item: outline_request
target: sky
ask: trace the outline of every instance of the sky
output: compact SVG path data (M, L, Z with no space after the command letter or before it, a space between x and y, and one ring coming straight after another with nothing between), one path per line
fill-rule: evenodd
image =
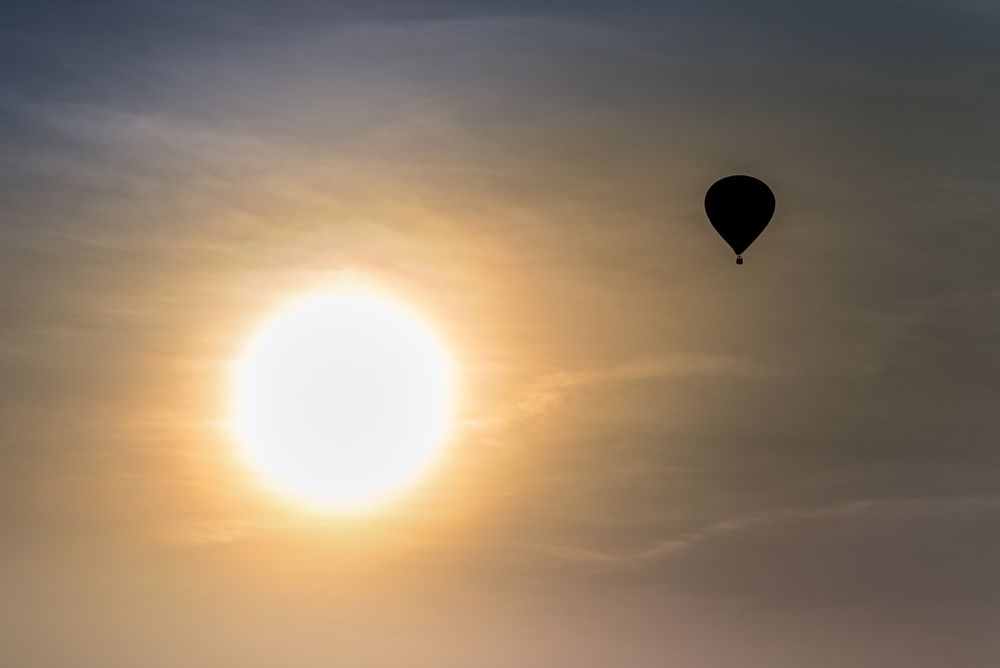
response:
M1000 273L995 228L1000 202L1000 10L984 0L802 2L310 1L13 2L0 14L0 663L11 666L465 668L549 667L987 668L1000 662L1000 410ZM309 514L253 487L225 427L230 365L258 321L290 298L347 281L377 284L427 315L450 345L461 371L460 420L441 466L405 498L369 516L348 518ZM777 196L777 214L739 266L703 216L703 193L715 179L746 172L768 181Z

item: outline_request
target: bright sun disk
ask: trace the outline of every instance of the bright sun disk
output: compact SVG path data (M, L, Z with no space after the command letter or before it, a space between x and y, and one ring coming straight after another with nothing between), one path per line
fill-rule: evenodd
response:
M235 367L232 421L242 455L261 481L287 498L314 509L337 512L359 511L378 505L407 489L425 474L438 459L452 424L455 400L453 363L432 328L417 314L386 296L359 291L343 291L309 297L295 302L268 318L252 337Z

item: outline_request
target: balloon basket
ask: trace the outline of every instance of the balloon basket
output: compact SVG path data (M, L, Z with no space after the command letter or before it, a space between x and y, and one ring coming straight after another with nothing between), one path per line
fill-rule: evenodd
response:
M742 256L737 256L736 263L737 265L741 265L743 264L743 260Z

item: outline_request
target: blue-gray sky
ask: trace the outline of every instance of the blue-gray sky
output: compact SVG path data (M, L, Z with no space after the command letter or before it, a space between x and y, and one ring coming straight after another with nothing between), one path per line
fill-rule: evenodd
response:
M1000 203L1000 13L987 1L860 2L180 2L14 2L0 12L0 393L1 663L26 666L324 666L433 668L575 666L809 668L988 668L1000 662L1000 416L1000 249L995 230ZM451 342L462 369L462 420L443 466L407 499L364 522L304 515L251 488L224 432L227 369L256 322L283 300L346 279L376 282L425 312ZM702 197L714 178L743 171L768 180L779 200L775 219L738 268L703 216Z

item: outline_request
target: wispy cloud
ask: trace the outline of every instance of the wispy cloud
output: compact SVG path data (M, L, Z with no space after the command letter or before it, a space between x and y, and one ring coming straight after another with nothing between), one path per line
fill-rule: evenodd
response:
M767 368L751 360L740 358L706 354L678 354L630 361L604 368L554 372L542 375L533 382L512 402L490 416L472 420L466 425L473 430L482 433L496 433L517 423L549 413L570 399L574 394L596 386L634 382L684 376L753 375L768 373Z
M592 573L605 573L643 568L725 536L750 532L767 527L822 523L846 520L864 521L879 520L925 520L973 514L994 513L1000 512L1000 494L949 498L901 498L867 499L810 508L774 508L712 522L695 529L664 538L646 547L628 552L613 553L567 546L530 545L526 547L556 559L573 563Z

